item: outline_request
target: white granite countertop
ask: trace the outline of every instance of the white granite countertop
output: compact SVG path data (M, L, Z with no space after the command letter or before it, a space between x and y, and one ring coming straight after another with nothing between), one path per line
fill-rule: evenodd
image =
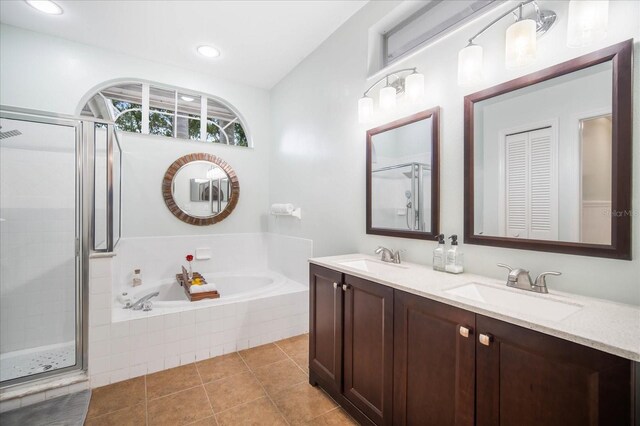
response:
M480 314L577 343L635 361L640 361L640 307L572 294L554 291L552 280L549 280L549 294L540 294L506 287L506 270L504 280L498 280L473 274L465 273L456 275L432 270L431 267L405 262L399 267L379 268L384 270L373 273L339 264L347 261L363 259L379 261L378 257L361 254L314 258L308 259L311 263L375 282ZM506 308L465 298L447 293L446 290L473 282L532 296L573 304L582 305L582 309L559 321L550 321L519 311L517 306Z

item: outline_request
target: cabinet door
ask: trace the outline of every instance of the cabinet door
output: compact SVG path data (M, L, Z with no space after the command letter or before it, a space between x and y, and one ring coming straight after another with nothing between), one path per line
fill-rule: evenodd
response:
M310 336L309 359L310 377L317 375L328 386L332 386L334 392L340 392L342 376L342 351L343 293L341 289L342 277L341 273L314 265L310 265Z
M345 275L344 344L344 396L363 413L376 424L391 424L392 420L393 331L393 289L359 278Z
M627 360L580 345L479 315L476 320L478 336L488 336L492 339L476 345L477 389L477 425L553 426L590 425L629 425L631 421L631 362Z
M470 312L424 298L395 290L394 323L394 425L467 425L472 426L474 422L475 352L475 340L474 336L475 314Z

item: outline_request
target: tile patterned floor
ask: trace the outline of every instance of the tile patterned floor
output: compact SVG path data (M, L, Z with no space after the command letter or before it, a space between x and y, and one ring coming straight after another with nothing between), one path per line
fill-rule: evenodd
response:
M190 364L94 389L85 426L191 425L358 425L325 392L308 384L308 335L305 334L262 346Z

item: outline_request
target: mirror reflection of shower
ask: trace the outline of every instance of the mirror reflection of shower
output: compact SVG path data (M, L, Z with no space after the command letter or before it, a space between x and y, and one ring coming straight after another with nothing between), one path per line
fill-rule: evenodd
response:
M401 222L396 222L396 226L401 226L414 231L423 231L427 228L423 213L425 208L425 201L429 201L424 192L430 186L429 175L431 170L429 165L421 162L408 162L378 168L371 171L374 181L374 187L379 188L381 195L385 193L385 198L395 204L394 208L389 210L388 214L396 216ZM393 220L391 216L387 216L391 228L396 227L391 224ZM401 206L399 206L400 194L404 194ZM404 215L404 221L400 217ZM396 191L401 190L399 195ZM379 208L375 205L374 209Z

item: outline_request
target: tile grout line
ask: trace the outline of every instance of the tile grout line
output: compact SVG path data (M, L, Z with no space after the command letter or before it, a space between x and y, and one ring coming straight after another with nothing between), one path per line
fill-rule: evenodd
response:
M144 378L144 396L145 416L145 425L148 426L149 421L148 416L149 418L148 411L148 407L147 388L147 376L145 373Z
M194 363L196 370L201 382L202 387L208 402L210 406L211 411L215 420L217 425L217 418L215 418L216 413L211 402L211 400L207 391L204 387L204 383L201 375L198 368L197 363Z
M271 396L266 390L264 386L256 376L252 369L251 369L242 355L239 351L238 353L253 377L256 380L263 390L263 391L268 399L283 419L286 425L290 425L290 423L284 415ZM278 346L274 344L278 349L282 350ZM270 363L269 365L274 364Z
M309 420L310 421L316 419L329 413L337 409L342 409L342 406L329 395L322 389L320 387L320 391L325 394L328 398L336 404L337 406ZM290 357L287 351L280 347L277 342L273 342L287 357L289 359L304 373L308 381L309 374L300 367L297 362ZM292 387L300 383L298 383L291 386ZM287 340L286 338L281 340ZM292 336L295 337L297 336Z
M288 353L275 342L274 343L287 357L289 359L304 373L308 380L309 373L308 375L308 372L303 369Z

